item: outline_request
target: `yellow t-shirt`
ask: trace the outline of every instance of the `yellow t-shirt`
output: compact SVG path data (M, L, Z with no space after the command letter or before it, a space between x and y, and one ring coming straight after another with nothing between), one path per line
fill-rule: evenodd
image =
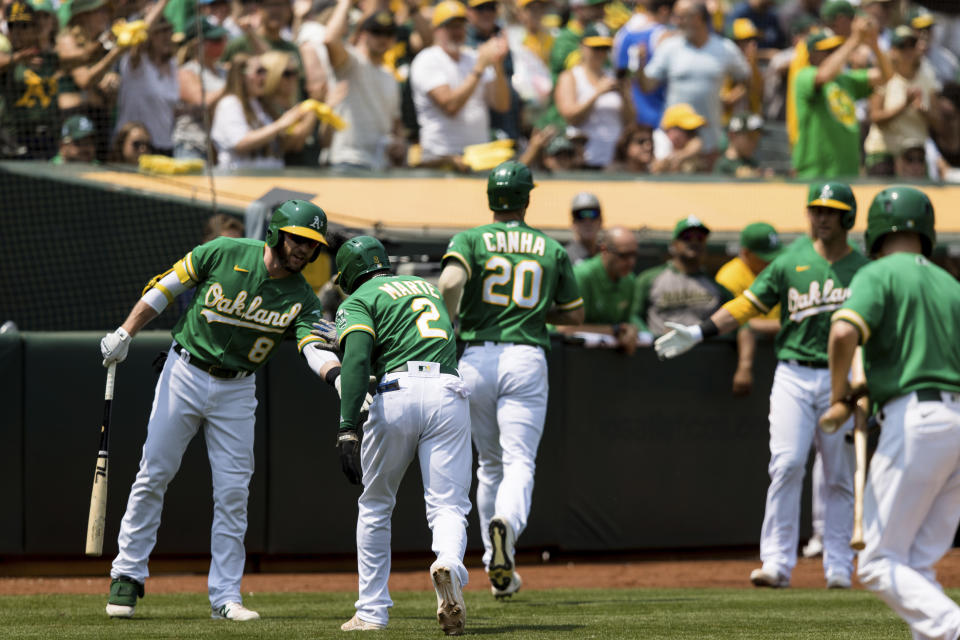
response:
M730 291L734 297L742 295L746 291L757 277L739 256L724 264L717 272L715 279L718 283ZM780 320L780 308L777 304L768 314L757 316L765 319Z

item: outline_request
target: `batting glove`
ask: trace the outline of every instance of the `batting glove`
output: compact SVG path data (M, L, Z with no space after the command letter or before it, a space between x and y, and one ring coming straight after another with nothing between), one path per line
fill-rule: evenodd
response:
M359 417L359 424L364 424L369 416L369 410L374 398L368 391L361 406ZM338 395L342 400L341 383L341 377L337 376L333 383ZM370 376L370 383L376 382L377 378L374 376Z
M319 348L334 351L338 351L337 331L334 323L326 320L322 320L312 324L313 328L311 332L314 335L322 339L325 343L316 345Z
M703 340L702 330L696 325L686 325L669 321L664 324L672 330L656 340L654 344L658 357L662 360L674 358L684 353Z
M360 461L360 439L356 430L350 429L339 431L337 442L337 447L340 459L342 471L351 484L358 485L362 484L362 469Z
M100 345L103 358L103 366L107 367L111 364L124 361L127 356L128 350L132 338L126 330L121 327L112 332L102 338Z

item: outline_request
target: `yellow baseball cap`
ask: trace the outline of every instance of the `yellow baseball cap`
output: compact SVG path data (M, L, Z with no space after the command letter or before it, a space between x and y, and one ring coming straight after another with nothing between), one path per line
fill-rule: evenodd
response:
M439 27L451 20L459 18L466 19L466 10L463 4L455 0L444 0L435 6L431 22L433 27Z
M686 103L680 103L669 106L664 112L661 121L661 129L665 130L676 127L686 130L691 131L699 128L706 124L706 120L694 110L692 106Z
M759 32L753 22L748 18L738 18L731 24L730 34L734 40L745 40L759 37Z

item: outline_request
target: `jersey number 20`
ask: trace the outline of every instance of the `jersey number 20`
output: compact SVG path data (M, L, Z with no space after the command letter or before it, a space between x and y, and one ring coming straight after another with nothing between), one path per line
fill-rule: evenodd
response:
M484 278L482 298L484 302L500 306L508 306L511 299L519 307L527 309L535 307L539 303L542 278L542 267L536 260L522 260L514 267L510 261L500 256L495 256L488 259L484 270L494 272ZM505 285L507 290L500 289L503 293L494 290Z

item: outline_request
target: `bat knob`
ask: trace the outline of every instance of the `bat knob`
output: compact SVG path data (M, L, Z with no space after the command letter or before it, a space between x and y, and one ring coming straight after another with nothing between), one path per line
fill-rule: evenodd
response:
M863 541L858 541L856 542L851 542L850 545L851 549L858 551L864 550L865 546L865 542Z

